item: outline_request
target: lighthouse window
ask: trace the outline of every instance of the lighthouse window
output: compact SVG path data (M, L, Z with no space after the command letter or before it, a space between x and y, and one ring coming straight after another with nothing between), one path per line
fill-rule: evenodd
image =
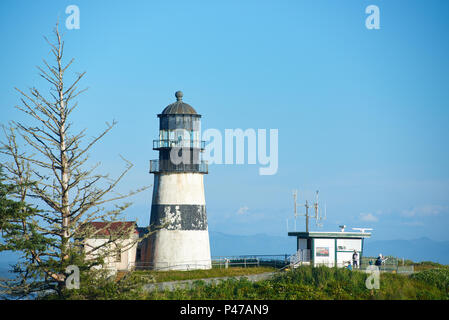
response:
M176 117L174 116L169 116L168 119L168 128L171 129L175 129L176 127Z
M160 130L160 140L167 140L168 138L168 131L166 130Z
M192 129L191 133L191 137L192 147L199 147L199 132L197 131L193 131Z
M168 121L167 117L161 117L160 120L160 129L168 129Z
M192 118L192 124L193 130L198 131L200 130L200 122L198 118Z

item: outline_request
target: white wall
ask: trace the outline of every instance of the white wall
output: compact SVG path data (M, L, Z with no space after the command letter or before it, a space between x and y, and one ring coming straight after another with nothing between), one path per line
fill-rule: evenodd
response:
M313 238L313 251L314 257L310 257L314 259L315 266L322 264L330 267L334 266L336 257L337 262L337 266L342 267L346 266L350 260L352 264L352 259L353 251L356 250L359 255L359 259L358 263L360 267L360 259L362 247L362 239L337 239L317 238ZM301 251L301 249L307 249L307 239L298 239L298 247ZM328 256L320 256L318 252L318 248L327 248L328 252ZM334 245L337 244L337 247Z
M211 262L209 238L208 230L167 230L163 229L158 231L153 236L152 243L153 252L151 252L153 264L156 269L172 270L211 269Z
M169 174L162 174L155 175L154 181L154 188L152 202L154 204L167 204L171 205L182 204L201 205L205 205L205 201L203 179L203 174L195 173Z
M353 252L337 252L337 266L339 267L343 267L347 266L350 261L352 265L352 258Z
M347 265L350 261L352 265L352 256L355 249L358 253L359 255L358 262L359 266L360 264L360 259L362 244L362 240L360 239L337 239L337 264L339 267L343 267Z
M324 264L330 267L334 266L335 254L335 240L333 239L323 239L315 238L314 241L314 262L315 266L320 264ZM328 250L328 255L326 256L319 256L318 249L321 248L327 248Z
M351 251L356 250L360 252L361 250L361 244L362 240L360 239L337 239L337 250L340 251Z
M116 263L116 255L112 254L105 259L105 267L110 270L114 272L118 270L129 270L130 267L133 267L136 259L137 244L136 240L139 236L137 234L133 234L131 238L118 241L116 242L126 249L128 250L122 250L121 255L121 261ZM85 252L88 252L94 248L104 244L108 241L108 239L98 238L93 239L86 239L84 242L84 248ZM104 249L98 249L103 251L101 252L109 251L113 253L116 247L116 244L109 244L104 247ZM97 255L101 253L98 250L97 253L93 252L92 254L86 256L87 259L93 259ZM133 246L131 244L134 242Z

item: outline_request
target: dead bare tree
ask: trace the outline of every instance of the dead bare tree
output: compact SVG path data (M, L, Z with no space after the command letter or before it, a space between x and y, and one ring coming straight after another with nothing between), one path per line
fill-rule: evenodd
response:
M23 252L21 263L16 264L16 271L21 277L14 287L18 293L21 289L24 294L39 291L53 289L61 293L65 285L65 268L72 262L74 253L79 247L79 240L95 235L98 230L87 227L91 221L107 221L106 229L114 222L118 221L122 213L131 203L117 204L113 210L105 207L127 198L149 187L142 188L122 194L116 192L117 185L130 170L133 165L122 157L125 162L125 168L114 180L108 175L96 173L98 164L87 168L88 151L115 126L116 122L106 123L106 127L100 134L84 144L85 130L72 134L70 116L79 105L73 100L87 89L77 89L81 79L85 76L85 72L77 74L74 81L67 85L64 76L74 59L63 65L64 42L56 24L54 31L55 40L52 42L45 38L50 47L54 63L50 64L44 59L44 67L38 67L39 75L50 84L50 91L47 96L34 87L27 92L17 89L21 96L21 105L16 107L31 117L32 122L27 123L12 121L8 127L3 127L5 138L1 143L0 151L8 160L3 166L6 175L10 182L18 187L14 195L19 202L37 204L34 209L24 205L24 214L10 221L14 227L14 233L9 233L4 227L3 238L11 240L10 247ZM90 256L96 251L104 253L104 249L110 244L129 236L130 230L115 229L105 243L91 250ZM88 262L88 268L102 261L94 259Z

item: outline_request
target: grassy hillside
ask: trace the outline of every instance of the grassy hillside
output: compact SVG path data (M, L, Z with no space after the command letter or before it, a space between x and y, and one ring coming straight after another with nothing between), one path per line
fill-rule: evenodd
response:
M228 280L216 285L205 285L199 282L195 288L188 290L180 290L160 292L152 292L141 297L148 299L263 299L275 300L279 299L283 300L312 299L380 299L384 300L411 299L449 299L449 269L434 269L422 271L411 276L383 273L380 278L380 289L366 289L365 282L368 275L362 272L343 269L320 267L315 268L307 267L301 267L294 270L282 273L270 280L253 283L246 280Z
M143 285L152 283L170 281L176 281L223 277L236 277L277 271L273 268L264 266L262 267L251 267L245 268L241 267L219 268L213 268L209 270L173 271L148 271L120 272L114 277L110 277L107 273L99 272L81 274L80 285L80 289L76 290L65 290L66 299L87 300L132 299L147 299L148 295L143 289ZM53 295L47 295L42 299L59 299L60 297Z
M435 265L435 269L426 268L411 275L384 273L380 274L380 289L367 289L365 283L368 276L365 272L336 268L318 267L308 267L304 266L293 270L281 272L272 279L256 282L245 280L230 279L216 284L207 284L199 280L192 289L179 289L172 291L156 291L148 292L143 290L143 284L158 281L166 281L225 276L237 276L245 274L263 272L268 270L261 268L238 268L203 270L186 272L137 272L131 273L119 280L84 278L81 282L81 289L67 292L67 299L181 299L185 300L196 299L206 300L210 299L217 300L224 299L235 300L255 299L282 300L340 299L349 300L400 300L404 299L435 300L449 300L449 270L447 266Z

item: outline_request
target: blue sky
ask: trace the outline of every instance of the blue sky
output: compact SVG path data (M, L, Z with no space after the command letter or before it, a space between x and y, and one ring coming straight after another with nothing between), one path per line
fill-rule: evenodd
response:
M124 191L153 183L153 177L148 172L149 160L158 158L151 141L158 136L157 114L175 100L174 91L184 91L184 100L203 115L203 129L214 128L223 131L227 128L279 129L279 169L275 176L258 175L259 165L212 165L205 179L206 197L210 230L233 234L286 234L286 218L293 218L292 189L298 189L302 201L304 193L311 200L316 188L327 205L328 218L322 230L336 230L338 224L374 228L373 239L408 239L427 237L436 240L448 240L449 212L449 58L449 2L444 0L416 1L351 0L347 1L154 1L0 1L0 28L2 36L0 91L1 122L27 119L14 108L20 97L13 89L35 86L44 91L47 86L39 78L35 66L50 58L49 49L42 36L50 36L58 17L65 36L67 61L74 56L73 72L88 71L82 85L90 88L79 100L80 106L72 120L77 129L88 128L88 138L99 133L107 121L118 120L118 125L91 154L93 162L102 161L101 171L117 175L123 167L119 153L135 164L120 188ZM134 204L126 213L128 219L137 219L141 226L149 223L152 189L133 197ZM80 30L65 30L65 8L73 3L80 8ZM380 8L380 30L367 30L365 8L372 3Z

